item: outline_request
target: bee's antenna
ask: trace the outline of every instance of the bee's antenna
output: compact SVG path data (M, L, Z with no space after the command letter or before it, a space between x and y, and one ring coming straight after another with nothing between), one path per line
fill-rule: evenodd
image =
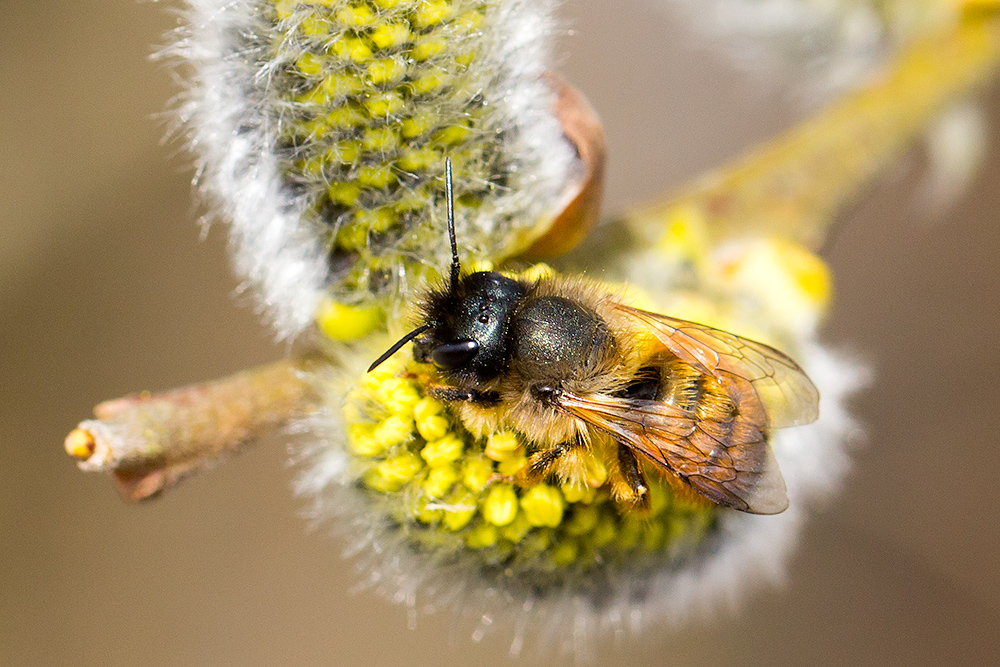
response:
M452 254L452 259L450 281L450 286L452 291L456 290L458 285L460 270L460 263L457 246L454 216L454 198L452 176L452 165L450 157L447 157L445 165L446 177L446 191L447 213L448 231Z
M427 323L410 332L394 344L384 353L369 367L368 372L371 372L399 350L399 349L419 335L432 327L432 323Z

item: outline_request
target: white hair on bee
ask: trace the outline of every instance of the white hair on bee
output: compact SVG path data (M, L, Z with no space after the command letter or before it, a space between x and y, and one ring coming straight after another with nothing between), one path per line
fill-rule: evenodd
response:
M281 155L298 102L282 97L281 73L309 54L309 40L289 36L310 12L357 12L360 5L351 2L301 3L258 0L189 0L174 44L159 53L190 68L187 91L179 98L178 117L197 160L197 182L213 208L207 218L230 221L236 268L260 298L280 337L294 336L310 325L323 295L334 288L330 262L331 228L335 234L340 221L320 220L316 214L328 183L289 172L300 156ZM462 96L450 101L432 98L426 111L432 114L442 111L434 104L453 104L442 117L461 118L459 105L480 94L490 119L480 143L489 144L480 153L506 156L502 174L457 170L456 191L461 191L464 179L503 178L500 188L478 180L474 186L489 191L479 212L459 221L464 242L481 254L496 252L519 228L547 216L573 175L574 155L552 111L553 94L541 79L549 61L548 48L553 25L551 0L498 0L488 3L490 18L468 35L444 47L474 48L478 58L459 81ZM447 263L438 235L428 235L423 248L404 248L405 256L431 267ZM342 289L335 295L348 302L368 299L367 284L354 290ZM438 219L440 204L427 194L419 215ZM409 289L401 270L385 274L398 290ZM483 4L453 0L451 10L474 11ZM385 12L368 8L368 14L379 21Z
M733 612L750 592L781 581L808 512L833 496L849 467L848 450L861 433L844 406L850 394L865 384L865 373L858 364L813 342L800 347L802 364L821 392L820 419L810 425L779 431L772 442L789 494L791 506L780 515L762 516L722 509L717 527L699 544L679 558L668 550L635 560L572 574L555 587L525 575L512 581L486 573L479 553L465 549L415 549L405 524L393 520L399 500L365 491L347 451L343 424L336 404L304 425L315 441L301 452L296 492L308 501L307 517L317 526L329 526L347 542L344 556L353 560L360 575L359 589L369 589L408 609L411 628L422 614L440 612L457 614L475 642L491 635L510 637L509 653L569 654L579 663L595 662L597 644L639 634L651 628L676 627L718 612ZM339 386L348 377L360 377L365 354L344 355L342 371L328 370L316 381L334 397L344 395ZM377 342L370 347L372 355L382 348Z

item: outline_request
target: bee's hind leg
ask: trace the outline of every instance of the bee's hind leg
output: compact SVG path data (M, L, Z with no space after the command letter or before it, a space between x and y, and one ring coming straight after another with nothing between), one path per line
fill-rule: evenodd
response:
M616 502L643 511L648 511L650 505L648 481L638 461L632 451L626 445L618 444L617 474L611 476L611 492Z

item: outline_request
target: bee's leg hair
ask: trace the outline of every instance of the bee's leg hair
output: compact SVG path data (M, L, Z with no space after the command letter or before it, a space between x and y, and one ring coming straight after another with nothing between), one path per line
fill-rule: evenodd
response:
M562 444L535 453L530 456L527 464L515 475L514 482L520 486L531 486L540 482L551 472L553 467L562 455L568 451L570 445Z
M498 392L488 391L467 390L445 385L431 384L426 391L432 397L445 402L467 402L485 406L496 405L500 399Z

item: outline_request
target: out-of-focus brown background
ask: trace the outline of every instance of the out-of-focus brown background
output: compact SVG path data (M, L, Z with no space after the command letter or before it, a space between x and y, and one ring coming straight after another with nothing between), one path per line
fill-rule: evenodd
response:
M281 444L260 448L146 506L124 505L103 477L81 474L62 450L62 437L102 399L219 376L282 355L244 297L232 298L237 283L229 271L221 227L200 242L187 158L159 142L164 126L151 119L177 91L164 67L145 58L174 20L164 5L106 0L0 2L0 448L0 665L215 665L509 664L503 636L473 645L446 614L421 619L418 631L408 631L405 611L367 593L349 593L357 578L335 539L307 531L289 487L288 453ZM755 595L742 611L675 632L651 632L623 643L601 642L600 662L638 665L919 665L991 663L1000 651L1000 569L998 563L1000 444L998 440L1000 257L1000 142L993 139L988 162L968 193L935 224L917 222L911 194L915 173L898 169L857 206L830 249L839 294L826 339L866 357L877 370L875 383L854 402L870 436L840 497L810 522L784 588ZM608 210L654 195L785 127L800 112L775 89L734 72L724 60L677 37L682 28L642 1L568 0L562 10L574 32L563 40L560 67L591 99L606 123L611 149ZM987 97L995 136L1000 128L1000 96Z

